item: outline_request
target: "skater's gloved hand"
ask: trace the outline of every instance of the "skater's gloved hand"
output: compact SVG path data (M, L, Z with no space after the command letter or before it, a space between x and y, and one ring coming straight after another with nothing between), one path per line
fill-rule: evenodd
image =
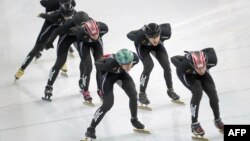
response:
M53 43L52 43L48 41L47 40L44 44L44 48L47 50L51 48L54 48Z
M46 14L45 13L41 13L37 16L45 19L46 18Z

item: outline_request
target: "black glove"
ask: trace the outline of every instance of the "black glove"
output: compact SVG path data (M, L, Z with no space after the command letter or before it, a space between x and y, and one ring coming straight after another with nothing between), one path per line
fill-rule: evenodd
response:
M45 19L47 15L45 13L41 13L37 16L43 18Z
M44 44L44 48L47 50L51 48L54 48L53 43L52 43L48 41L47 40Z

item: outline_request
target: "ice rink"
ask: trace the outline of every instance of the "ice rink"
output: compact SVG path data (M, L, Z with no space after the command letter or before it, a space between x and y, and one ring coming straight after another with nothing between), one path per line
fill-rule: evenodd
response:
M134 45L125 35L132 30L139 29L145 24L153 22L158 23L170 23L172 27L172 37L164 43L170 57L176 55L182 55L184 50L198 50L208 47L214 47L218 56L218 65L210 70L216 84L220 103L221 118L225 124L250 124L250 45L250 0L244 0L118 0L76 0L76 10L83 10L96 20L106 23L109 27L109 32L103 37L105 53L113 53L122 48L128 48L135 51ZM76 49L74 53L75 57L68 57L68 78L59 75L54 85L53 95L51 104L41 100L50 70L54 63L56 56L56 49L51 49L43 52L43 56L39 60L31 62L22 78L14 83L14 75L20 67L29 51L33 48L35 41L43 23L43 19L36 17L39 13L44 12L44 8L40 5L39 0L0 0L1 15L0 22L0 46L1 50L0 75L0 141L79 141L84 135L90 123L94 113L101 103L96 93L95 68L93 69L89 89L93 97L94 107L84 105L82 96L79 92L78 82L79 78L79 64L80 60ZM114 89L115 102L112 109L107 113L96 129L97 141L191 141L191 115L189 105L191 94L181 83L178 79L173 65L171 65L173 78L174 88L186 105L179 105L172 103L167 95L162 68L154 58L154 68L151 74L147 91L148 97L151 102L152 111L138 110L138 117L151 133L151 135L140 134L133 132L133 128L130 122L130 112L128 106L128 96L116 85ZM223 141L223 136L215 127L213 123L213 115L209 103L207 95L204 93L200 106L199 120L206 133L211 141ZM139 78L142 71L142 64L141 62L130 71L138 90L139 86Z

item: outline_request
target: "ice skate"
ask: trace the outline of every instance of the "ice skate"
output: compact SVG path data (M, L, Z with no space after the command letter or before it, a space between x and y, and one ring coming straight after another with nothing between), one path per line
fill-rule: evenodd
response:
M69 56L73 58L74 58L74 51L72 47L70 47L69 50Z
M66 63L62 66L61 71L61 75L67 77L68 77L67 72L67 64Z
M15 80L21 79L19 78L24 74L24 70L21 69L21 68L16 72L15 76Z
M87 132L85 134L85 139L79 140L82 141L93 141L91 140L96 139L95 129L91 127L89 127L88 129L87 127Z
M209 139L205 137L204 138L205 133L201 126L200 127L200 123L198 122L194 123L192 123L191 126L191 130L193 134L192 138L193 140L208 141Z
M175 93L173 89L168 89L167 92L168 96L173 100L170 100L174 103L184 105L186 104L182 101L178 99L180 99L180 96L179 96Z
M84 103L86 105L91 106L95 106L92 102L92 97L90 95L89 91L86 91L82 90L81 92L83 96L84 100L83 104Z
M53 87L52 86L48 86L48 84L45 88L45 92L44 90L45 95L46 96L42 97L42 100L50 102L53 100L51 99Z
M192 139L194 140L201 141L208 141L210 140L206 137L198 135L192 135Z
M139 109L143 110L152 111L152 108L148 107L148 104L150 104L150 101L148 99L146 94L141 92L139 94L139 101L141 105L138 106Z
M135 118L131 119L131 121L132 125L136 128L132 130L135 132L145 134L150 134L150 131L145 129L145 127L139 120L138 122L138 118Z
M218 120L214 120L214 124L216 127L217 128L218 128L220 133L224 134L224 124L221 119L216 119Z

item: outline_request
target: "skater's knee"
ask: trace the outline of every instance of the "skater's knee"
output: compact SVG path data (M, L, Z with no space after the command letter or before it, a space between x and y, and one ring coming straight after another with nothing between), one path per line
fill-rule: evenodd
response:
M102 108L104 112L105 112L109 111L112 107L113 106L113 102L109 103L107 103L102 105Z
M217 95L215 93L214 95L209 97L210 101L210 103L219 103L219 100Z
M193 97L192 95L193 99L195 99L200 100L202 96L202 89L198 88L194 88L190 89L192 90Z
M171 69L169 63L167 66L167 64L163 66L164 71L169 72L171 72Z
M143 68L144 73L151 73L152 70L154 66L153 64L149 65L151 64L147 65L144 65L144 70Z
M137 101L137 93L135 92L128 94L129 95L129 99L133 101Z

